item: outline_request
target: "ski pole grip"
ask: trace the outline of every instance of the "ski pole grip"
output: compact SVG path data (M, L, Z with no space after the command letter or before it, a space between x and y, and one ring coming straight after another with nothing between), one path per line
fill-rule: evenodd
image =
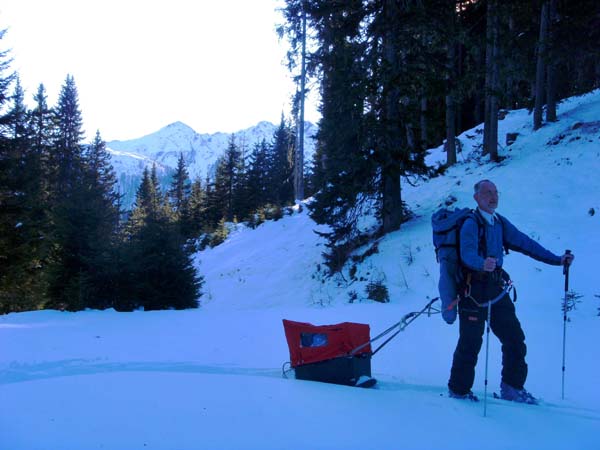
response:
M570 262L567 260L565 260L563 267L563 274L567 275ZM565 251L565 255L571 255L571 250L567 249Z

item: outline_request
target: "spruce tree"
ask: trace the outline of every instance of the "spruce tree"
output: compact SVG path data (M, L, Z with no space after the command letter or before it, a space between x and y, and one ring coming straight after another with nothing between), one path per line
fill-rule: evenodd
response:
M206 228L206 219L207 197L206 192L200 180L195 180L191 186L191 190L187 210L189 212L182 223L182 232L185 237L194 239L199 237Z
M220 205L221 209L221 217L227 222L232 222L236 216L236 201L240 188L241 172L242 164L240 151L235 140L235 136L231 135L228 146L224 154L219 160L217 166L215 179L214 202L216 206Z
M191 190L191 184L183 155L184 154L180 153L176 170L168 192L168 196L176 217L179 218L186 208L186 203L188 202Z
M319 124L317 157L319 166L318 176L322 179L321 190L316 193L310 206L312 216L317 222L329 224L333 231L327 234L330 250L327 256L327 264L333 272L338 271L350 252L348 243L352 242L360 232L357 223L358 216L356 212L361 208L362 193L373 192L371 184L374 176L373 165L369 160L365 137L365 108L367 80L364 54L365 50L361 24L367 14L361 1L354 1L342 3L321 1L305 4L308 24L315 29L318 46L309 59L318 63L321 85L322 102L321 107L322 118ZM296 2L287 2L290 15L297 6Z
M131 310L142 306L146 310L152 310L173 308L180 309L197 307L202 279L197 274L192 262L191 254L185 243L185 239L177 222L172 219L166 198L161 192L154 166L151 173L145 170L141 185L137 191L135 205L126 228L127 232L125 241L123 277L120 282L122 293L116 308L120 310Z
M87 234L93 226L90 219L91 205L83 143L82 116L79 106L78 93L73 77L68 75L61 89L58 102L54 112L55 116L56 130L51 149L51 163L56 168L52 178L51 195L53 234L53 252L50 258L48 272L49 293L48 306L54 308L77 310L85 308L90 300L89 279L95 269L92 256L91 239L98 236Z
M282 115L279 127L275 131L273 137L273 143L271 149L271 166L269 175L269 179L271 186L271 192L269 202L279 206L284 206L294 202L294 151L295 147L294 138L294 134L286 123L285 119Z
M117 280L120 269L117 259L117 236L119 228L119 196L116 189L117 179L110 162L110 156L98 130L93 140L84 153L85 170L83 188L86 204L84 212L86 226L82 231L86 233L86 238L89 242L88 251L85 257L89 269L85 276L85 280L87 295L86 307L101 309L110 308L118 294L118 284Z
M274 197L273 193L276 188L272 180L270 172L271 168L271 160L270 162L271 150L269 145L264 139L260 142L256 143L250 156L248 169L247 184L247 200L251 211L255 212L262 206L267 203L271 202Z
M0 125L0 313L33 309L39 307L39 266L36 259L39 240L34 226L31 208L35 203L34 192L28 182L30 176L29 171L32 167L28 152L29 146L26 127L26 112L23 101L23 91L15 73L7 73L10 69L10 60L8 52L2 50L0 57ZM12 82L17 81L11 94ZM4 35L4 31L0 31L0 41Z

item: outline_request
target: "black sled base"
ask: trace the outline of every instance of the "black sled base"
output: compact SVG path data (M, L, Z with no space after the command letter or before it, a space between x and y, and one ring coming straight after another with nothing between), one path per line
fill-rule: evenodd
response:
M296 379L315 381L351 386L364 387L371 387L377 383L375 379L371 377L371 353L364 353L359 355L335 358L313 363L301 365L295 367L295 375Z

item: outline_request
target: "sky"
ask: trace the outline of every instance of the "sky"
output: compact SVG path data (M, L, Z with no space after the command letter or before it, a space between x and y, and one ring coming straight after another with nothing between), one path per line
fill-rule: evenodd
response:
M282 112L289 116L290 97L295 90L288 70L284 64L287 42L278 38L275 28L283 19L276 9L284 4L282 0L172 0L168 1L148 0L0 0L0 26L8 30L0 45L12 50L13 69L19 73L29 106L40 83L45 84L49 105L54 105L68 73L73 75L78 89L86 136L90 140L98 129L106 141L143 137L175 121L181 121L200 133L233 132L250 127L263 120L279 123ZM319 116L312 96L307 103L305 119L315 122Z
M599 221L600 211L599 142L600 89L593 93L560 103L558 121L533 132L531 116L526 110L511 112L499 124L499 133L518 132L517 142L500 150L504 160L500 165L481 158L482 125L459 136L463 148L458 163L440 176L403 185L403 198L416 215L400 229L377 240L377 251L356 266L356 281L349 276L352 263L343 268L343 277L325 278L319 270L326 241L312 230L327 231L310 219L307 208L299 204L279 221L267 221L254 230L237 223L224 244L194 254L194 265L205 279L198 310L118 313L113 310L76 312L40 311L0 315L0 442L5 450L200 450L392 450L532 450L598 450L600 423L600 391L598 387L600 327L597 257L600 247ZM437 296L438 267L431 239L431 214L454 195L457 207L473 206L472 185L484 177L494 181L502 193L498 211L527 234L558 255L570 247L576 258L570 269L569 291L580 298L563 322L564 280L561 266L549 266L512 250L504 259L504 267L511 275L519 294L515 307L526 336L529 371L526 388L541 401L538 406L524 405L492 398L499 389L501 373L501 346L493 334L480 351L473 390L482 400L478 403L448 398L446 386L459 324L447 325L438 314L419 316L371 359L371 374L378 380L375 388L367 389L294 379L293 370L282 376L282 365L290 359L281 319L324 325L349 321L369 324L372 339ZM368 301L365 287L379 279L389 289L390 303ZM445 158L442 145L430 152L429 164ZM566 360L564 400L562 396L562 345L564 341ZM484 409L486 353L489 364L486 415Z

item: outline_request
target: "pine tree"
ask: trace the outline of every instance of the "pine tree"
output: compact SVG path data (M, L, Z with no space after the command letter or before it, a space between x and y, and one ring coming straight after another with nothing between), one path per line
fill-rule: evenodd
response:
M187 217L182 224L182 232L185 237L189 239L194 239L199 237L205 229L207 224L206 222L207 196L200 180L195 180L191 186L191 191L188 204L188 213Z
M191 184L183 155L184 154L180 153L176 170L169 190L167 194L174 211L177 218L181 216L185 209L191 192Z
M280 124L274 133L273 138L273 143L271 149L271 166L269 175L269 179L271 186L271 194L267 202L282 206L293 203L294 199L294 152L295 148L294 139L294 135L290 127L286 125L284 117L282 115Z
M28 156L28 146L26 124L26 112L23 101L23 91L15 73L9 73L11 60L7 51L0 51L0 109L3 113L0 117L0 313L15 311L22 311L39 307L39 287L38 266L35 260L39 241L33 225L31 207L35 202L28 182L31 166ZM10 88L16 79L16 85L11 95ZM4 37L5 31L0 31L0 40Z
M53 144L52 155L57 171L55 178L56 188L56 193L59 197L72 191L75 184L81 179L82 169L82 157L83 149L82 145L84 134L82 127L83 123L82 115L79 106L78 92L72 75L67 75L65 82L61 89L54 119L57 129Z
M216 205L220 205L221 211L221 218L228 222L232 222L236 216L236 201L240 188L240 183L242 163L240 151L235 141L235 136L231 135L227 149L218 162L216 172L214 198Z
M271 148L264 138L261 142L255 144L254 148L250 156L247 179L247 190L246 195L250 210L255 212L263 205L270 202L274 195L271 193L275 191L275 186L272 181L270 172L272 163L270 162Z
M124 251L124 270L120 285L123 292L116 308L120 310L131 310L140 306L147 310L152 310L173 308L180 309L197 307L202 281L193 267L191 255L185 244L185 239L177 222L172 220L166 198L161 194L155 167L150 174L146 169L142 181L137 193L135 204L128 223Z
M210 232L215 230L223 217L223 207L224 197L221 189L217 189L217 185L216 180L211 179L209 175L207 175L205 185L205 207L204 212L205 232ZM218 159L217 163L217 167L219 166L220 162Z
M117 235L119 228L119 196L116 190L116 176L110 162L110 156L98 130L94 139L84 154L85 171L84 176L83 191L86 201L85 210L85 229L80 231L85 232L88 243L88 251L85 256L86 264L89 269L85 275L86 307L101 309L110 308L118 294L118 285L117 280L120 267L116 264L117 252Z
M322 115L317 136L323 187L314 197L314 202L310 205L312 217L319 223L326 223L332 227L332 232L327 234L330 250L325 259L332 272L338 271L352 248L352 243L360 233L357 222L363 199L373 192L374 164L369 159L365 130L366 122L364 114L367 94L366 68L364 64L365 46L361 26L366 13L360 0L342 3L320 2L307 10L309 22L316 26L319 48L313 58L318 60L320 65L322 102L321 109Z
M68 75L60 93L55 115L56 130L51 149L51 161L56 170L52 179L52 193L51 197L53 232L52 238L54 245L48 270L49 284L49 307L72 310L79 310L85 308L89 300L88 279L95 268L92 262L91 239L98 237L92 233L93 237L87 234L93 226L90 220L90 189L87 178L88 174L84 157L82 117L79 107L78 93L72 76Z

